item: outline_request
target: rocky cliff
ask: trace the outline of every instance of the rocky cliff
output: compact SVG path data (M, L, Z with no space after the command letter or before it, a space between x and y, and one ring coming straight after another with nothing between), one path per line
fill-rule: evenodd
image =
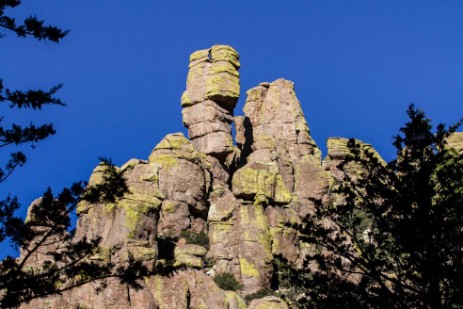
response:
M323 161L320 150L310 134L310 130L296 95L293 82L283 79L262 83L248 91L243 116L234 116L234 109L240 95L239 72L240 65L238 53L230 46L218 45L192 53L190 59L186 88L181 98L183 122L188 129L188 138L180 133L169 134L155 146L147 160L132 159L120 167L127 180L130 192L113 204L96 204L80 203L75 239L102 237L100 248L90 259L122 265L134 260L141 262L151 270L170 264L174 268L169 274L155 273L140 280L141 289L135 289L111 278L74 288L60 295L32 301L23 308L161 308L165 309L190 308L289 308L281 298L268 296L246 303L244 297L265 289L270 289L275 272L274 258L280 255L297 267L310 247L299 241L297 231L289 226L300 222L314 211L317 201L329 201L330 187L343 176L337 167L349 154L346 138L328 138L328 155ZM223 290L212 279L222 273L230 273L243 287L236 292ZM96 167L90 179L90 184L101 181L101 167ZM371 145L361 143L364 150L372 151ZM355 174L358 167L352 165L351 170ZM232 137L232 125L237 133Z

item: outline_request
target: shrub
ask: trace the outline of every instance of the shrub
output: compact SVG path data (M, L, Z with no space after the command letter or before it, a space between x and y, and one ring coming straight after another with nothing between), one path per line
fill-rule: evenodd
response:
M204 267L207 268L212 268L215 264L215 258L211 257L204 257Z
M187 230L183 230L182 232L181 230L180 236L181 238L185 238L188 244L192 244L199 245L207 249L208 249L209 244L209 240L207 234L203 231L199 233L195 233L191 231Z
M213 280L221 289L226 290L236 291L241 289L241 285L235 278L231 273L223 273L216 275Z

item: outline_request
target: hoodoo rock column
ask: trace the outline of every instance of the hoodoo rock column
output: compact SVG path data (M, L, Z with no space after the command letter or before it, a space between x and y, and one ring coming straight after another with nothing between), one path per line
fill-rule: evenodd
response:
M240 66L238 53L231 46L217 45L211 48L194 52L190 57L189 70L187 80L187 88L181 98L183 121L188 130L189 136L193 145L197 151L223 159L234 150L233 141L231 133L231 125L233 121L233 110L239 98L240 90L238 70Z

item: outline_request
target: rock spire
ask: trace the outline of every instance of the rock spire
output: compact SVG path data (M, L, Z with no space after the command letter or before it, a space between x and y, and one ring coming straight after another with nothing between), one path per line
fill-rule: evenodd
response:
M194 52L190 57L186 89L181 98L183 122L188 129L188 138L180 133L168 134L156 145L147 160L132 159L120 167L127 181L129 192L112 204L79 204L77 211L79 216L74 240L101 238L100 249L87 258L101 264L112 263L118 266L137 260L151 270L152 274L139 280L140 289L134 289L114 278L110 278L83 285L43 299L35 299L21 308L152 308L171 309L204 308L218 309L289 308L274 290L273 295L245 302L245 297L262 290L274 288L271 280L276 276L275 257L282 256L298 268L303 258L311 249L301 242L291 224L299 223L316 210L314 200L325 202L338 198L330 195L330 186L344 178L336 166L348 156L347 139L335 138L328 139L328 155L322 162L320 150L310 134L309 127L296 94L293 82L283 79L262 83L248 91L242 116L233 116L240 93L239 70L239 55L231 46L216 45L209 48ZM224 290L212 279L223 272L232 275L242 288L236 292ZM49 258L45 247L30 263L30 268L38 267ZM97 166L90 178L90 185L102 181L102 166ZM461 150L462 134L456 134L449 139L449 145ZM370 145L358 141L366 152L374 150ZM172 271L167 275L160 270L167 266ZM232 123L237 135L232 137ZM352 173L357 173L356 166L352 166Z

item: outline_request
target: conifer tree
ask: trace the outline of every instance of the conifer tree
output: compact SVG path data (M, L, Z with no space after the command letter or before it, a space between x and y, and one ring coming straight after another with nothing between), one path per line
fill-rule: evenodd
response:
M100 184L87 187L85 183L78 182L56 195L49 189L30 207L26 221L16 216L15 212L20 206L17 197L7 196L0 200L0 243L8 242L22 253L19 258L9 256L0 261L0 308L13 308L32 299L58 293L92 281L109 277L118 277L123 282L135 285L135 280L147 270L137 263L133 263L129 266L116 268L111 263L97 263L86 258L98 249L99 239L72 241L73 232L69 216L75 210L78 203L85 201L93 203L100 202L113 202L128 191L123 175L109 160L103 158L101 163L104 171L103 180ZM12 17L5 14L8 9L13 9L21 4L21 0L0 0L0 27L3 31L0 37L13 33L19 37L31 37L40 40L58 43L70 32L54 26L47 25L35 16L31 16L19 23ZM13 109L20 113L22 109L40 110L49 106L66 106L55 94L63 85L56 85L47 90L13 90L4 86L4 82L0 77L0 107ZM3 151L26 144L31 144L34 148L37 143L56 133L53 125L48 123L37 125L32 122L25 126L15 123L7 127L2 124L5 119L0 116L0 147ZM23 166L26 161L26 155L20 151L12 151L9 159L0 170L0 184L10 176L16 168ZM45 256L40 265L31 265L38 254Z
M293 300L304 306L323 308L463 308L463 154L447 145L447 141L461 123L448 127L440 123L434 132L430 121L423 112L411 105L407 112L409 120L401 129L394 142L397 152L397 158L388 164L382 163L374 153L361 151L360 145L353 139L348 142L352 155L338 167L344 172L344 179L333 188L333 196L337 196L330 205L319 205L316 215L308 218L300 228L303 240L316 248L305 260L305 271L291 270L284 276L287 286L297 291ZM362 173L353 177L347 168L352 162L361 167Z

